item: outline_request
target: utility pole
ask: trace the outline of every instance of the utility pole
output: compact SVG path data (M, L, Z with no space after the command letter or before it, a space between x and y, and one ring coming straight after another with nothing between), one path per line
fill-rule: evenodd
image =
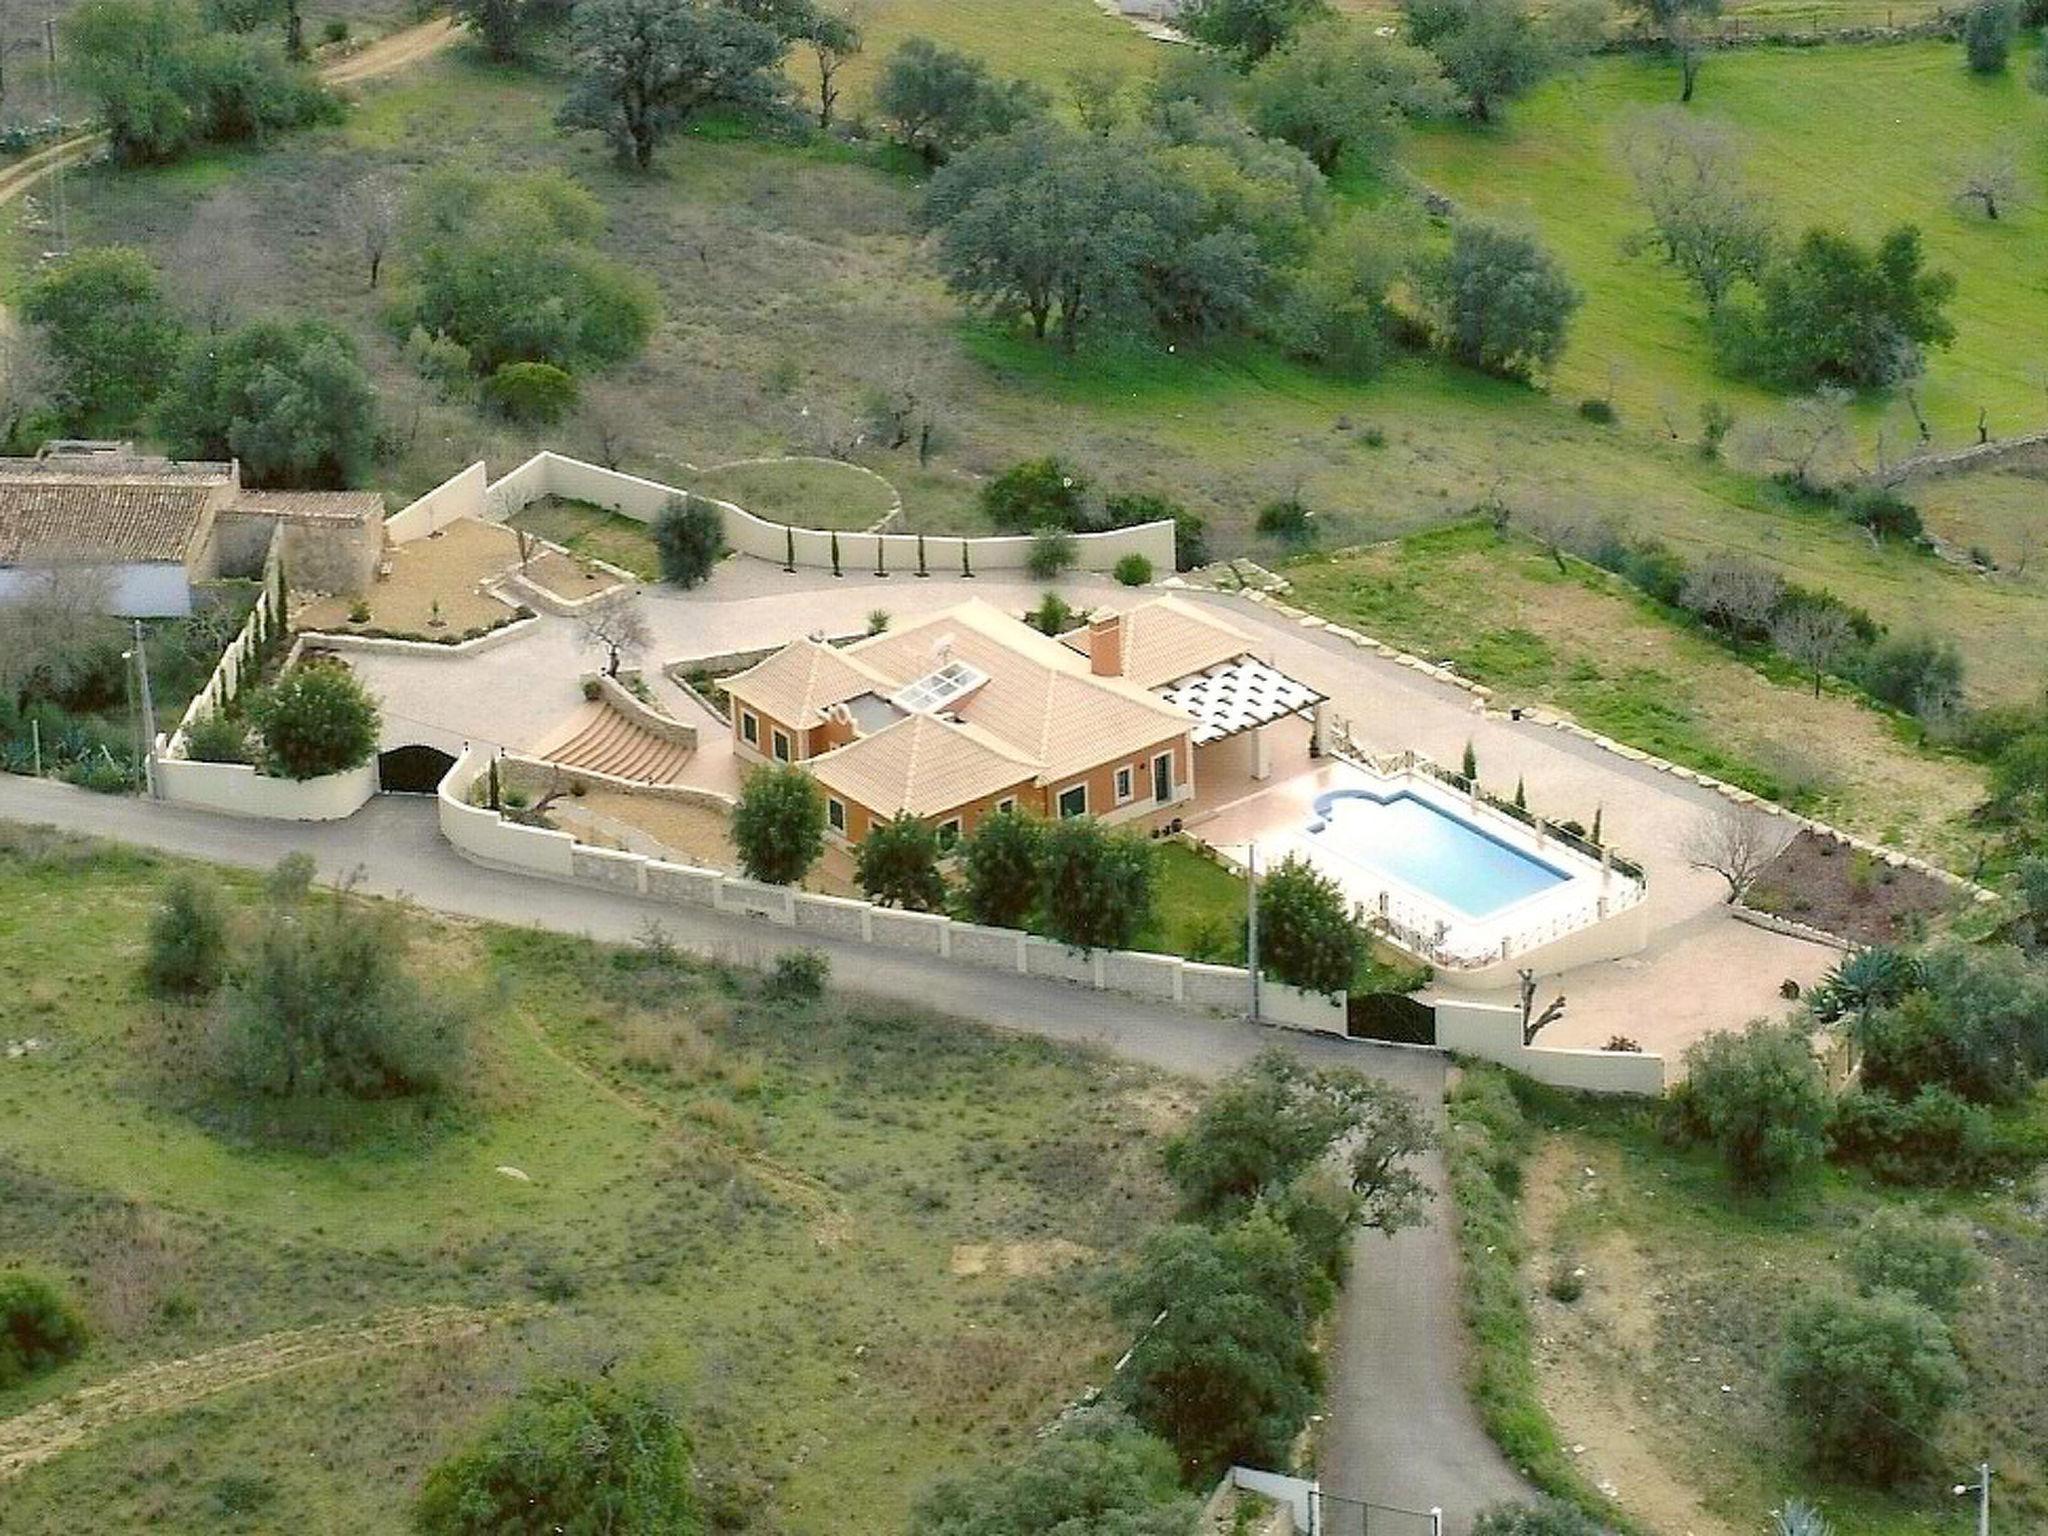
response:
M134 623L134 652L139 682L143 734L143 758L147 787L152 798L157 798L157 782L155 772L157 725L145 646L143 623L138 618Z
M56 158L53 168L53 200L57 227L59 251L68 254L68 219L65 200L65 162L61 154ZM58 67L55 18L47 15L44 26L48 65L49 116L54 122L59 116L58 91Z
M1993 1473L1988 1461L1979 1464L1979 1477L1976 1483L1954 1485L1952 1492L1959 1497L1975 1493L1978 1499L1978 1536L1990 1536L1990 1492Z
M1259 939L1257 901L1258 875L1256 842L1247 844L1247 958L1250 983L1250 1019L1255 1025L1261 1021L1261 979L1259 957Z

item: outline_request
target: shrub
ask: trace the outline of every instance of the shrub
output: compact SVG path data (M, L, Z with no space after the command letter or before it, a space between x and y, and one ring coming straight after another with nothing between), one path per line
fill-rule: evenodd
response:
M1291 854L1260 881L1258 901L1261 970L1286 984L1334 996L1351 987L1366 953L1366 937L1341 886L1297 856Z
M1828 1130L1830 1154L1836 1161L1862 1166L1883 1183L1929 1186L1978 1184L2008 1158L2008 1151L1989 1112L1940 1087L1926 1087L1906 1101L1858 1087L1841 1095L1832 1110Z
M367 762L377 749L381 722L375 701L345 665L326 663L300 665L249 705L264 747L266 770L298 781L351 770Z
M0 1272L0 1390L8 1389L67 1362L81 1352L89 1338L82 1314L56 1286L44 1279L19 1271Z
M1582 400L1578 408L1581 417L1592 422L1603 424L1611 424L1617 420L1617 413L1612 401L1598 397Z
M1205 519L1169 498L1149 493L1121 493L1105 497L1103 510L1107 525L1114 528L1128 527L1156 521L1171 520L1175 525L1176 551L1175 569L1183 571L1196 568L1208 562Z
M351 34L350 22L345 18L336 17L328 20L323 26L322 35L323 42L329 45L337 45L347 42Z
M777 957L764 984L764 990L771 999L799 1003L814 1001L823 995L830 976L830 961L826 955L814 949L784 951Z
M2023 1096L2048 1064L2048 979L2013 947L1946 944L1929 950L1920 959L1921 990L1868 1020L1859 1029L1865 1085L1904 1099L1926 1086L1941 1086L1980 1103L2012 1102Z
M1056 457L1048 456L1020 462L999 474L982 488L981 504L993 527L1007 533L1023 533L1050 526L1085 532L1090 524L1086 510L1089 481Z
M150 991L161 997L195 997L212 993L220 984L226 967L227 923L225 912L214 887L188 874L180 874L171 881L150 926L143 978Z
M1072 607L1057 592L1047 591L1042 596L1039 605L1026 616L1027 622L1044 634L1055 637L1065 632L1074 618Z
M410 929L401 907L360 901L339 890L308 907L311 897L279 901L267 914L252 953L236 968L221 995L216 1066L230 1085L254 1094L307 1098L333 1094L361 1100L434 1095L451 1086L467 1054L470 1010L465 999L429 991L409 967Z
M247 763L251 761L248 726L241 718L216 710L205 715L188 730L186 737L186 754L191 761L213 763Z
M579 389L573 376L562 368L547 362L521 361L506 363L497 368L483 384L484 397L511 420L525 425L542 426L556 424L575 407Z
M1687 1049L1687 1080L1673 1102L1686 1131L1717 1146L1735 1183L1748 1190L1768 1191L1815 1162L1823 1154L1829 1105L1825 1079L1804 1031L1757 1020L1739 1034L1723 1031L1709 1034Z
M1038 911L1051 937L1076 949L1126 948L1151 920L1155 866L1152 847L1140 836L1110 832L1092 817L1072 817L1048 823L1042 832L1039 859Z
M732 832L743 869L749 878L771 884L793 885L800 881L824 850L825 802L813 778L799 766L789 765L756 768L747 778L732 816Z
M1260 508L1256 518L1256 527L1259 532L1291 541L1305 541L1314 535L1313 513L1296 495L1271 502Z
M1953 711L1961 702L1963 661L1952 642L1925 635L1886 637L1873 646L1854 671L1854 680L1880 701L1923 718L1939 718Z
M1920 512L1913 503L1891 492L1873 488L1864 488L1852 492L1845 500L1844 509L1851 522L1867 529L1880 539L1918 540L1923 536L1924 527Z
M1093 1408L1067 1419L1052 1433L1032 1442L1020 1460L1010 1467L946 1476L919 1503L911 1526L922 1536L1033 1536L1052 1531L1121 1533L1125 1536L1184 1536L1195 1528L1196 1500L1180 1489L1173 1449L1112 1410Z
M1795 1419L1805 1427L1815 1461L1847 1477L1881 1483L1892 1483L1922 1465L1926 1446L1937 1438L1939 1421L1965 1382L1942 1319L1916 1301L1894 1292L1868 1297L1819 1296L1802 1303L1791 1315L1779 1367L1779 1384Z
M959 861L962 874L961 902L970 921L990 926L1022 928L1035 903L1038 887L1038 864L1043 822L1012 809L983 818L961 843Z
M1472 1523L1471 1536L1608 1536L1606 1527L1582 1510L1555 1498L1541 1497L1534 1501L1494 1504L1481 1511Z
M2017 31L2017 12L2012 0L1975 0L1963 14L1962 37L1968 68L1977 73L1999 73L2006 69L2010 50Z
M686 590L706 580L723 551L723 518L715 504L703 498L688 495L670 500L656 518L652 532L663 580Z
M496 1418L474 1446L432 1469L414 1510L418 1528L428 1536L502 1536L506 1533L581 1532L661 1532L665 1536L699 1536L705 1529L691 1485L690 1445L672 1410L646 1392L608 1380L555 1382L528 1389Z
M1143 587L1152 580L1153 570L1151 561L1142 554L1133 552L1120 557L1113 569L1114 578L1121 584L1131 587Z
M142 252L128 247L110 246L81 250L45 266L26 287L19 304L22 317L38 328L55 373L54 391L69 426L105 423L126 426L139 419L174 375L183 343L182 326L162 293L154 267Z
M941 851L937 834L930 824L907 811L891 819L871 825L857 850L857 879L864 893L874 902L924 912L935 912L943 909L946 887L938 866Z
M1858 1237L1849 1254L1849 1267L1865 1295L1886 1289L1906 1294L1938 1314L1948 1318L1956 1312L1962 1292L1977 1281L1982 1271L1982 1262L1966 1238L1951 1228L1915 1220L1891 1211L1881 1211Z
M1048 525L1039 528L1032 536L1025 566L1032 577L1042 580L1052 579L1072 567L1077 560L1077 550L1073 536L1063 528Z

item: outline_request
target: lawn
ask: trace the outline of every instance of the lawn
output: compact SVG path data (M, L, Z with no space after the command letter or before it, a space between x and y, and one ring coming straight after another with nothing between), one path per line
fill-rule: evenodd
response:
M602 560L647 580L659 579L659 559L647 525L586 502L549 496L537 499L507 519L509 527L536 535L584 557Z
M0 1418L136 1367L318 1322L350 1322L401 1307L461 1303L508 1317L478 1338L288 1375L188 1406L176 1401L38 1466L5 1489L9 1532L71 1532L83 1508L106 1530L397 1530L424 1469L463 1441L489 1409L534 1376L620 1367L681 1391L718 1529L794 1535L896 1530L915 1491L937 1472L1018 1445L1101 1373L1126 1342L1105 1312L1100 1281L1170 1210L1156 1151L1187 1102L1177 1086L1083 1053L833 997L809 1008L764 1003L755 983L721 970L524 931L416 919L421 965L477 986L486 1005L472 1078L453 1110L425 1120L379 1107L324 1156L209 1127L255 1123L193 1098L174 1043L194 1022L145 1000L134 977L142 936L167 860L12 830L0 847L0 983L12 999L5 1036L40 1044L1 1061L0 1256L66 1277L98 1325L88 1354L55 1376L0 1396ZM252 879L208 872L240 908L258 899Z
M2014 148L2022 186L2038 191L2048 173L2048 100L2025 86L2033 51L2020 50L2002 76L1973 76L1953 43L1925 42L1878 48L1750 49L1709 58L1690 115L1727 124L1742 150L1748 176L1789 236L1819 224L1871 240L1899 222L1920 227L1931 263L1957 275L1954 346L1931 356L1921 390L1923 407L1940 445L1973 442L1981 408L1994 435L2009 436L2041 427L2048 406L2040 360L2048 345L2040 253L2048 227L2048 206L2037 196L1993 223L1954 201L1965 165L1996 145ZM1511 106L1497 126L1453 126L1413 136L1405 159L1424 180L1470 210L1505 217L1537 228L1587 294L1554 386L1568 400L1613 394L1624 418L1649 431L1667 414L1690 436L1702 401L1718 397L1751 417L1774 404L1767 394L1716 373L1696 300L1675 274L1649 254L1629 256L1623 247L1645 224L1620 147L1637 115L1673 100L1676 71L1661 60L1603 57ZM1863 410L1867 432L1886 424L1895 454L1911 440L1903 405L1872 401Z
M870 529L898 505L899 497L887 481L847 464L829 460L791 459L778 461L734 463L705 470L691 482L691 489L712 497L730 501L767 520L810 527L858 531Z
M1584 725L1861 832L1942 860L1964 861L1975 845L1966 817L1985 794L1981 770L1957 758L1914 745L1900 724L1831 685L1816 699L1809 682L1775 668L1771 676L1698 630L1671 618L1615 577L1574 560L1560 565L1530 541L1503 538L1476 521L1341 555L1308 557L1284 567L1298 603L1394 645L1454 664L1460 672L1496 689L1495 707L1531 705L1566 711Z
M1650 1531L1749 1536L1794 1494L1820 1503L1840 1531L1866 1536L1923 1536L1974 1529L1973 1508L1947 1491L1988 1456L1996 1467L1994 1528L2035 1529L2048 1517L2048 1408L2039 1387L2048 1371L2048 1264L2039 1208L2008 1186L1977 1193L1905 1194L1832 1170L1770 1201L1736 1197L1715 1158L1668 1146L1639 1109L1536 1092L1521 1095L1539 1134L1523 1175L1520 1288L1529 1308L1536 1392L1577 1475L1616 1491L1621 1508ZM1852 1288L1842 1256L1857 1231L1881 1208L1910 1209L1962 1223L1987 1266L1984 1284L1966 1295L1955 1333L1969 1386L1932 1443L1929 1472L1890 1495L1829 1480L1802 1462L1799 1429L1780 1411L1773 1378L1786 1313L1806 1295ZM1584 1293L1569 1302L1561 1277L1579 1280Z

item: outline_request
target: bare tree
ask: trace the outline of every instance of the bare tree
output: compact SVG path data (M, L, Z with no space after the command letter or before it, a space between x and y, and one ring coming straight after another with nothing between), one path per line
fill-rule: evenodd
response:
M830 131L840 90L838 77L845 63L862 52L864 40L860 7L849 4L835 9L816 12L808 24L805 39L812 51L818 78L819 104L817 116L819 131Z
M1808 492L1824 491L1857 473L1848 409L1853 395L1839 386L1824 386L1765 421L1752 426L1745 436L1742 455L1760 470L1782 477Z
M643 653L652 642L652 634L637 589L624 588L593 600L577 614L580 644L586 649L603 650L606 654L606 676L617 677L626 658Z
M1717 309L1738 280L1757 277L1768 258L1773 238L1767 209L1746 184L1736 141L1723 126L1667 107L1633 119L1622 152L1651 221L1651 229L1630 243L1656 245L1666 261L1699 290L1710 312Z
M1567 998L1562 992L1538 1013L1535 1009L1536 977L1533 969L1521 969L1517 971L1521 1013L1522 1032L1524 1047L1532 1045L1542 1030L1562 1016L1566 1008Z
M401 216L402 199L398 186L386 176L372 172L352 184L342 201L342 216L353 228L358 245L366 262L369 288L375 290L379 285L382 264L396 233Z
M858 415L847 408L836 398L823 398L799 405L794 413L792 439L797 452L850 461L868 436Z
M1771 635L1775 647L1812 673L1815 699L1820 698L1823 677L1847 645L1852 630L1847 617L1837 608L1810 601L1788 603L1772 622Z
M107 568L77 559L44 557L28 565L24 584L0 604L0 686L20 700L33 685L61 692L92 671L109 647L120 644L120 625L111 617L112 582Z
M1725 802L1707 813L1688 834L1682 850L1691 868L1716 872L1728 885L1727 904L1733 905L1745 895L1761 873L1783 848L1787 839L1785 832L1765 815Z
M882 445L893 451L915 443L920 467L928 465L943 409L942 398L930 360L921 358L895 361L869 390L867 401L869 424Z
M26 448L31 445L18 441L37 412L46 408L59 381L57 371L39 335L32 329L13 328L5 318L0 316L0 453L16 446Z
M2009 143L1989 147L1960 171L1956 201L1979 206L1989 220L1996 221L2019 205L2022 185L2016 152Z
M1785 589L1781 576L1767 566L1741 555L1722 552L1707 556L1689 570L1681 588L1679 603L1711 624L1738 636L1766 630Z
M635 402L627 390L603 381L593 381L582 386L578 416L596 450L599 461L609 470L619 471L628 447L628 427L636 416Z
M204 199L174 246L171 259L166 265L173 287L186 298L207 334L217 335L231 329L244 316L252 294L262 290L267 268L265 232L250 196L232 185Z

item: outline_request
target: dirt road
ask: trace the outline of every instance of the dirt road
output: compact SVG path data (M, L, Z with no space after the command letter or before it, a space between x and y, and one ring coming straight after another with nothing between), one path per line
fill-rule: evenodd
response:
M11 1419L0 1420L0 1484L110 1428L139 1417L178 1410L215 1395L279 1376L375 1354L419 1347L472 1336L515 1315L511 1309L488 1311L456 1306L437 1306L387 1313L369 1320L274 1333L195 1356L152 1364L78 1390Z

